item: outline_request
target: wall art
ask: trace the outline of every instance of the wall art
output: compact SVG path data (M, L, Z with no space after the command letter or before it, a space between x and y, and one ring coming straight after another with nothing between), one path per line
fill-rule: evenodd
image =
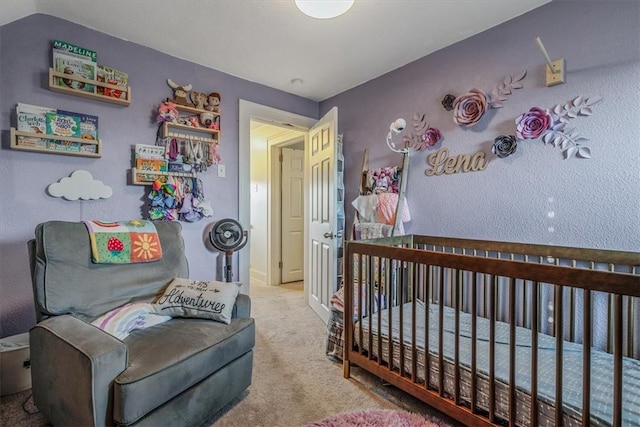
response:
M463 154L456 156L449 156L449 150L443 147L436 152L427 156L427 162L431 167L425 170L425 175L429 176L447 174L461 173L481 171L485 170L489 162L486 158L485 153L481 151L471 154Z
M568 123L575 118L593 115L593 107L603 99L599 97L590 97L578 96L562 104L558 104L550 109L545 109L538 107L532 107L529 111L522 114L515 119L516 128L515 135L500 135L494 141L492 151L496 156L503 158L513 154L516 150L518 140L527 140L541 138L544 144L553 146L562 149L565 159L574 158L591 158L591 150L581 141L588 141L589 139L577 132L576 128L567 127Z
M111 187L99 180L95 180L90 172L83 170L76 170L68 177L64 177L58 182L50 184L47 188L48 194L53 197L62 198L71 201L75 201L79 199L86 200L106 199L111 197L113 192Z
M430 126L425 114L417 113L413 116L412 132L407 136L403 137L403 141L405 145L417 151L421 151L423 149L432 147L442 140L442 135L439 129Z
M495 109L504 107L503 101L507 100L507 96L512 94L514 90L519 89L523 87L522 81L528 73L526 69L512 76L508 76L489 93L485 93L482 89L474 88L463 94L458 96L450 94L445 95L442 101L443 107L448 111L453 111L453 119L456 124L466 127L472 127L477 124L489 108Z

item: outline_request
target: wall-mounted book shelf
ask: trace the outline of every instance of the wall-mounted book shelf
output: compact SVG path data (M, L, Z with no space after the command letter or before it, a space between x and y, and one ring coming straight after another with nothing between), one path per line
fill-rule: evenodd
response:
M10 147L11 149L49 154L55 154L77 156L99 158L102 156L101 139L93 140L80 138L68 137L39 133L21 131L11 128L10 133L11 142Z
M131 102L131 88L128 86L119 86L84 78L77 75L71 75L56 71L52 68L49 68L49 87L51 91L107 102L124 106L129 106ZM63 86L56 84L56 78L62 78L74 81L101 87L124 94L124 97L120 98L112 96L109 96L98 93L84 91Z
M188 177L193 178L197 176L195 172L176 172L158 171L140 170L136 168L132 168L132 177L131 177L133 185L152 185L155 180L159 180L164 183L167 182L167 178L170 176L179 177Z

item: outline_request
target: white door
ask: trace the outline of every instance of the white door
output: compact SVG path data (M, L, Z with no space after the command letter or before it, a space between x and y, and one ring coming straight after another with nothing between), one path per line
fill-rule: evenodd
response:
M281 223L282 236L281 241L281 283L303 281L304 253L304 162L304 151L288 148L282 148L282 162Z
M330 314L329 300L331 296L337 289L337 239L335 239L337 231L336 193L335 189L336 179L336 171L335 162L336 158L338 114L337 107L334 107L309 130L309 145L306 150L309 154L309 210L307 215L309 236L307 249L308 257L308 264L305 268L309 283L307 288L309 305L327 324Z

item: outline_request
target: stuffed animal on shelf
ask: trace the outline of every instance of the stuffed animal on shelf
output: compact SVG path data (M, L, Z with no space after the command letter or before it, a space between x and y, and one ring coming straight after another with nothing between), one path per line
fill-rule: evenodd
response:
M211 111L218 113L222 112L220 106L221 100L220 94L216 92L211 92L207 97L207 101L205 107L206 110Z
M189 102L187 94L192 90L192 84L184 85L178 85L170 79L166 79L168 84L173 90L174 99L172 100L175 104L187 106L192 106L192 102Z
M159 109L159 113L157 118L157 122L161 123L163 122L176 123L178 118L179 114L174 103L170 101L165 101L161 103Z
M207 102L207 96L205 93L196 91L192 91L190 95L191 100L195 108L201 109L205 109L204 108Z
M199 120L197 116L192 116L187 119L188 120L188 124L193 127L199 128L200 126Z

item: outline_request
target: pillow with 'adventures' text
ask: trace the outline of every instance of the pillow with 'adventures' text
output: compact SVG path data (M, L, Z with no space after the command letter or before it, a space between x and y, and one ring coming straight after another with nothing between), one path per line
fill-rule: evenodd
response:
M228 324L231 322L232 312L235 302L240 290L240 284L236 282L202 281L180 278L175 278L169 284L161 296L157 298L152 305L155 313L166 316L209 319Z

